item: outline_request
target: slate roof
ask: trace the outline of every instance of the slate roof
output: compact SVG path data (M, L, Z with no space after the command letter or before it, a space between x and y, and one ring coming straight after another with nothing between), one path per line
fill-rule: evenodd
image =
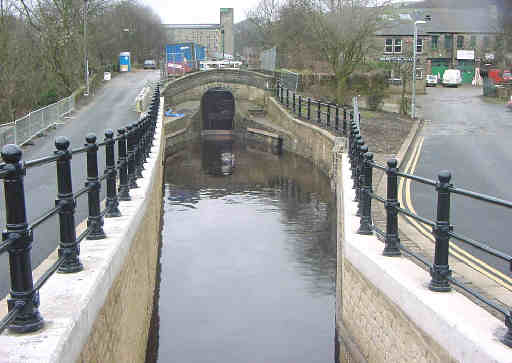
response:
M407 35L413 35L414 31L414 20L424 20L426 15L431 15L431 21L418 26L418 35L430 33L498 33L497 20L488 12L482 11L482 9L467 10L445 9L403 9L397 11L397 15L393 15L393 20L388 20L386 25L376 35L388 35L392 36ZM402 20L398 20L402 17L398 14L407 12L411 15L412 21Z

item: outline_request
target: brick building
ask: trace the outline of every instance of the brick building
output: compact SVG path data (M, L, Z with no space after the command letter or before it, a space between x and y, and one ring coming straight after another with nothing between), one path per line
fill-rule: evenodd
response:
M220 8L220 20L219 24L165 24L163 25L166 30L168 44L187 42L192 42L206 46L207 57L213 57L220 58L223 54L234 55L234 34L233 30L234 22L234 8Z

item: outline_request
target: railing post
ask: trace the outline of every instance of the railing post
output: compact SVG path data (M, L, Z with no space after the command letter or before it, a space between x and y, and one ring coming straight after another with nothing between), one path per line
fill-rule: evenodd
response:
M64 258L64 262L60 266L58 271L62 273L71 273L83 270L83 266L79 259L79 243L76 239L75 220L75 213L76 203L73 196L71 170L71 163L72 155L69 149L70 143L69 139L63 136L58 136L55 141L56 150L55 153L59 158L57 160L57 170L58 198L55 203L60 207L59 212L60 244L59 242L58 256Z
M339 129L339 107L337 104L335 107L335 129L338 133Z
M299 95L298 100L298 117L301 118L302 116L302 97L303 96Z
M106 159L106 168L105 172L107 175L107 190L106 209L105 216L106 218L117 217L121 216L121 213L118 207L119 203L117 198L116 183L116 178L117 174L115 166L115 142L113 138L114 134L113 130L107 129L105 132L105 139L106 143L105 147Z
M347 112L345 106L343 109L343 131L344 135L347 135Z
M5 214L6 228L2 234L2 241L11 240L15 241L8 247L10 272L10 297L7 301L8 311L18 310L17 315L9 326L10 330L17 333L24 333L36 331L43 327L44 321L38 310L39 304L39 292L34 290L31 260L31 250L33 239L33 234L27 223L25 197L24 184L23 180L26 173L22 159L22 149L15 144L7 144L2 149L2 159L6 163L4 169L7 173L4 178Z
M286 92L286 107L289 108L289 90L287 87Z
M283 87L284 86L280 85L280 90L281 88L280 95L280 103L283 104L284 100L284 96Z
M98 146L96 143L96 134L91 133L86 136L87 158L87 179L85 186L89 188L88 193L88 206L89 214L87 224L89 231L86 239L93 240L106 238L103 228L103 219L101 215L100 202L100 193L101 185L98 174L98 157L97 159Z
M452 290L448 279L451 275L451 271L448 264L449 250L449 232L451 231L450 218L450 187L451 173L448 171L441 171L438 176L439 181L436 188L438 196L437 203L437 209L436 224L433 230L435 238L435 250L434 263L430 271L432 278L429 285L430 290L438 292L447 292Z
M319 101L317 101L317 123L320 124L322 123L321 116L321 102Z
M142 172L143 168L142 157L141 134L141 122L139 122L132 125L134 133L134 141L135 163L135 170L136 178L141 178L143 177Z
M128 168L128 172L129 188L131 189L138 188L136 181L136 169L135 164L136 160L134 140L134 131L132 125L126 126L127 134L127 152Z
M508 315L505 316L505 324L507 328L507 331L503 339L504 344L510 347L512 347L512 311L509 311Z
M118 199L121 201L130 201L131 199L129 192L128 166L127 151L127 140L126 129L123 128L118 130L118 134L120 138L118 142L118 159L119 177L120 181L119 186L119 192Z
M295 115L296 109L296 96L295 91L292 96L293 106L293 112Z
M362 182L360 195L361 203L361 211L360 226L357 232L358 234L367 235L372 234L371 202L372 200L371 196L372 190L372 171L373 153L369 152L365 152L363 156L362 173Z
M358 202L358 207L356 215L359 216L361 215L361 199L363 184L363 169L364 159L363 155L368 151L368 146L364 145L364 142L361 140L358 144L358 149L356 173L356 177L357 181L355 187L356 196L354 201Z
M326 126L329 127L330 127L331 115L330 109L331 107L329 103L327 106L327 111Z
M387 161L387 168L386 172L387 176L387 199L385 204L387 221L386 225L385 246L383 253L384 256L400 256L401 252L399 247L400 243L398 225L398 212L396 208L399 207L398 196L398 178L396 173L398 172L397 167L398 163L396 159L391 159Z
M308 98L307 103L307 120L310 121L311 119L311 98Z

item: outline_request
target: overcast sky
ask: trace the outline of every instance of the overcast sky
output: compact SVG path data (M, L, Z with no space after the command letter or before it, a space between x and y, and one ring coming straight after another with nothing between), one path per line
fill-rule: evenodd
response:
M234 8L235 23L245 19L247 10L258 4L258 0L168 0L143 0L142 2L151 6L161 18L163 23L168 24L200 24L204 23L211 24L219 23L220 11L220 7Z
M247 11L258 4L259 0L142 0L143 3L150 5L161 18L164 24L219 24L220 10L221 7L234 8L235 23L245 20ZM394 2L398 2L402 0L391 0ZM411 0L415 2L420 0Z

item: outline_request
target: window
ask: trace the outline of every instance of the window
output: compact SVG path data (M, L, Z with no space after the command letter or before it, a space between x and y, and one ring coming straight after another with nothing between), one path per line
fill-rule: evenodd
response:
M386 39L385 46L385 53L392 53L393 51L393 39Z
M457 35L457 48L459 49L463 49L464 47L464 36L459 35L458 37Z
M433 36L432 37L432 49L437 51L438 47L439 36L435 35Z
M397 39L387 38L385 42L385 53L390 53L388 54L395 53L401 53L402 51L402 40L398 38Z
M395 39L394 52L395 53L401 53L402 51L402 40L400 39Z
M416 79L423 79L423 68L416 68Z
M451 35L445 35L445 49L452 49L453 41L453 36Z
M418 53L422 53L423 47L423 39L419 38L417 38L416 51Z
M474 36L471 36L470 41L470 46L471 48L475 48L476 46L476 36L472 35Z

